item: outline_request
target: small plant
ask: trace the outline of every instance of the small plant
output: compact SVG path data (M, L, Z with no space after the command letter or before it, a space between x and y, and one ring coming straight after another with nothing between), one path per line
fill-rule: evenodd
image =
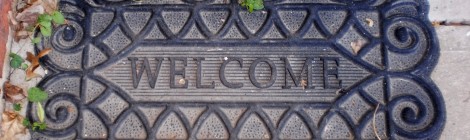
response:
M15 111L20 111L22 108L21 104L17 103L13 104L13 107Z
M10 53L9 56L11 58L10 62L10 66L15 69L20 68L24 63L23 64L24 60L21 56L20 56L14 53Z
M48 37L52 35L53 24L60 25L65 24L65 19L62 13L58 11L54 11L50 14L46 13L39 15L37 21L36 25L34 29L35 29L39 28L41 35L45 37ZM32 43L36 44L41 42L41 37L39 36L32 39Z
M246 7L251 14L254 10L260 10L264 8L263 0L241 0L243 1L239 4L243 7Z
M34 122L32 126L33 131L37 130L45 130L47 126L48 125L44 122L45 116L45 112L43 107L42 106L41 102L45 101L48 97L48 94L44 91L37 87L33 87L28 90L28 99L31 103L36 104L36 113L39 119L39 122ZM31 126L31 124L29 120L25 119L24 121L23 119L23 125L27 127Z
M12 84L9 77L19 69L25 71L25 81L42 76L33 72L40 67L40 58L52 51L52 48L45 48L36 55L30 52L26 52L26 58L24 58L18 53L26 46L17 46L20 47L16 52L11 52L7 53L9 57L11 68L2 89L4 100L12 104L11 109L7 108L3 112L2 117L1 128L2 126L0 139L16 139L18 134L19 135L25 134L27 129L31 129L34 131L41 131L46 129L47 125L45 121L46 114L42 104L48 97L48 93L37 87L23 87ZM10 29L14 30L13 37L14 41L18 42L22 39L30 39L32 44L36 44L41 43L42 38L50 37L53 33L53 28L66 23L67 22L63 14L59 11L58 4L58 0L34 0L30 1L16 1L16 5L9 14ZM32 122L27 118L23 117L19 112L24 108L24 104L20 104L27 98L36 110L35 113L39 119ZM14 83L21 83L19 80ZM30 88L25 92L24 92L26 88Z
M31 52L27 52L27 56L26 60L31 63L28 65L22 57L16 53L9 53L10 61L10 65L13 70L10 73L7 79L10 79L11 74L17 69L21 69L25 71L26 75L25 80L28 81L35 77L39 77L41 76L33 72L39 67L39 59L47 54L53 49L49 48L45 48L36 55L32 54ZM45 101L48 97L48 94L36 86L28 89L27 93L29 93L27 97L30 102L36 105L36 114L39 118L39 122L35 122L31 123L26 117L22 122L23 125L28 128L29 126L34 131L39 130L41 131L46 129L47 125L44 120L45 118L45 112L41 102ZM53 25L60 25L65 23L65 18L59 11L55 11L50 14L45 13L38 16L37 21L35 25L34 30L39 29L39 32L42 36L47 37L51 36L52 34ZM5 94L12 102L17 102L22 100L22 98L18 97L23 90L19 87L14 85L9 84L4 86L4 88L8 87ZM13 109L16 111L20 111L22 108L21 104L17 103L13 103ZM32 39L31 43L36 44L41 42L41 35Z

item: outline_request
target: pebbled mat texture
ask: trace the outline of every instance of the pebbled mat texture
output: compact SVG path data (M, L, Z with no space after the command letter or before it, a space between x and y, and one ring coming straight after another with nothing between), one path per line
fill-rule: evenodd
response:
M49 71L39 86L49 93L49 98L44 104L48 128L44 131L32 133L33 139L379 139L438 139L445 123L445 109L442 95L429 76L437 62L439 54L438 42L431 23L427 20L428 4L426 0L265 0L265 9L251 13L238 5L238 0L61 0L59 6L68 20L68 25L56 27L52 37L44 39L43 44L37 45L36 52L52 46L53 52L43 59L42 65ZM34 104L28 107L28 119L37 120Z

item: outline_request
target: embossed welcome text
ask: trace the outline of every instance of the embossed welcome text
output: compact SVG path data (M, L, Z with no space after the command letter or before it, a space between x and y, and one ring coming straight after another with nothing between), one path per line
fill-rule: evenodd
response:
M280 87L282 89L289 89L293 86L299 87L303 87L306 89L338 89L342 87L342 81L338 76L339 58L335 57L320 57L316 58L310 57L306 58L300 71L294 71L291 65L289 58L285 57L278 58L284 63L284 72L279 74L276 65L270 58L261 57L249 62L240 57L228 57L219 65L219 79L223 86L234 89L245 87L244 83L231 81L226 78L227 66L230 62L239 65L240 69L244 67L249 67L247 77L252 85L260 89L269 88L275 83L279 76L284 76L284 86ZM169 72L170 70L169 88L188 88L189 83L186 78L188 73L185 68L187 65L189 60L195 61L197 65L196 73L196 88L201 89L214 89L216 85L214 81L206 81L207 84L203 84L203 74L204 68L203 64L205 59L204 57L191 58L181 57L171 57L167 58L157 57L150 58L146 57L128 57L128 59L131 63L131 73L134 89L138 88L144 72L147 76L148 85L153 89L156 87L158 78L161 70L163 61L170 61ZM321 82L323 86L313 86L313 80L312 75L313 71L312 64L313 60L320 60L322 64L322 69L323 77ZM257 77L255 69L262 63L264 63L268 65L270 69L270 79L266 82L260 82ZM156 65L156 68L151 68L150 61L155 61ZM177 67L176 62L183 63L183 67ZM176 78L178 76L183 78L178 81ZM329 80L335 80L339 82L333 83ZM184 79L184 82L179 81Z

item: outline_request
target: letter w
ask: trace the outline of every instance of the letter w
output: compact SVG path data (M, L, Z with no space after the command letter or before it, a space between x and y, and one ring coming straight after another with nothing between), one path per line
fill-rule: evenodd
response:
M158 74L160 70L163 59L164 58L155 58L156 61L158 61L156 71L155 73L152 73L150 66L150 64L147 58L144 58L144 61L142 65L141 66L139 71L137 70L137 66L136 62L138 61L138 58L134 57L130 57L127 59L131 61L131 66L133 83L133 87L136 89L138 86L144 72L145 71L146 71L148 79L149 86L153 89L155 88L155 85L157 80Z

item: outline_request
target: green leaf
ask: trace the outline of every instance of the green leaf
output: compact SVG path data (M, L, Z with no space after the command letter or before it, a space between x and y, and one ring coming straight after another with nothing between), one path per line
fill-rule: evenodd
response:
M36 38L32 39L32 43L35 44L36 44L41 42L41 37L34 37Z
M38 23L41 22L51 22L52 21L52 17L50 15L46 14L42 14L38 16Z
M22 108L21 104L17 103L13 104L13 107L15 111L20 111Z
M13 68L19 68L21 66L21 62L12 60L10 63L10 66Z
M37 87L33 87L29 89L28 90L28 100L31 102L41 102L47 99L48 98L48 94L39 88Z
M253 4L253 8L256 10L260 10L264 8L263 1L264 0L255 0L255 2Z
M12 59L10 61L10 66L13 68L19 68L24 61L24 59L20 56L14 53L10 53L9 55Z
M30 119L24 118L22 123L25 127L29 127L31 124L29 120Z
M33 125L33 131L36 131L34 130L39 129L41 131L46 129L47 128L47 124L44 122L34 122Z
M52 25L53 24L49 21L41 21L40 20L39 25L46 27L51 27Z
M44 122L45 114L45 112L40 102L37 102L37 114L40 121L40 122Z
M22 63L20 69L25 70L29 67L28 64L24 63Z
M65 23L65 19L62 13L58 11L54 11L52 14L52 18L54 22L54 23L59 24L63 24Z
M264 8L263 0L244 0L239 4L243 7L246 7L251 14L254 10L260 10Z
M51 36L52 32L52 28L50 25L49 27L40 25L40 31L43 36L47 37Z

